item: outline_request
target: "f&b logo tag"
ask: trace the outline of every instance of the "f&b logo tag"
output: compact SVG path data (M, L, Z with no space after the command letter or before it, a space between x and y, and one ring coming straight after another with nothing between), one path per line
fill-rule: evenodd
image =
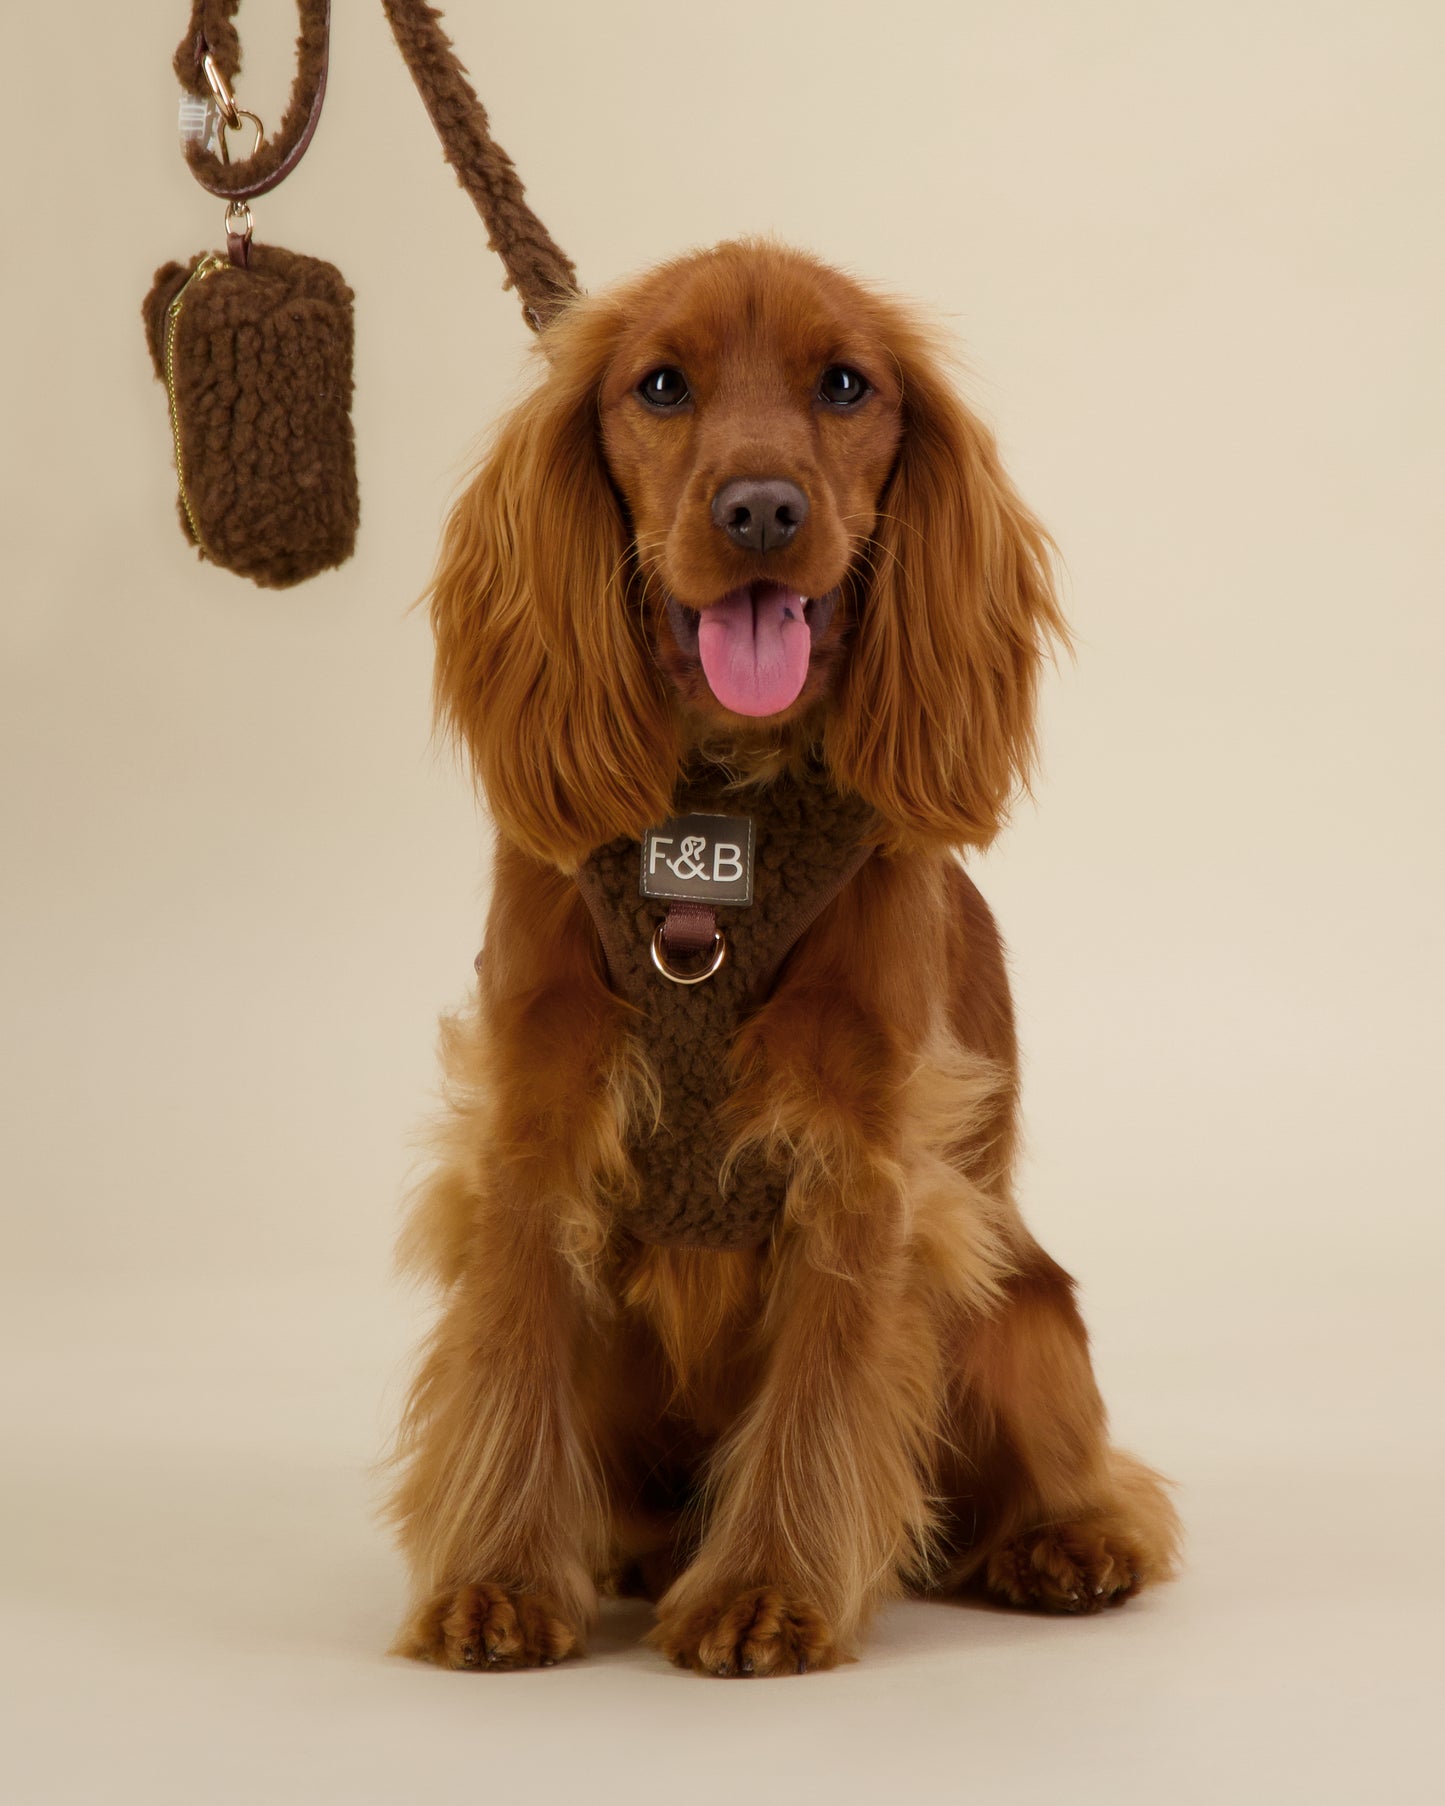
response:
M672 819L646 831L641 844L641 892L646 897L724 905L746 906L752 902L754 850L752 818L695 813Z

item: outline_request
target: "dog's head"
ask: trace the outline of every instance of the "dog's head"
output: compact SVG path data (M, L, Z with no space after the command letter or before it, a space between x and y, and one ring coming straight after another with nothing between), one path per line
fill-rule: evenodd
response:
M432 595L439 714L465 741L500 828L539 858L570 868L598 843L640 832L667 815L682 754L702 744L753 770L818 747L839 783L876 805L895 843L987 844L1030 765L1037 671L1049 636L1063 633L1050 582L1048 541L1003 474L991 435L953 395L928 336L906 311L809 257L774 246L734 242L662 267L614 293L577 303L544 334L545 380L509 417L449 522Z

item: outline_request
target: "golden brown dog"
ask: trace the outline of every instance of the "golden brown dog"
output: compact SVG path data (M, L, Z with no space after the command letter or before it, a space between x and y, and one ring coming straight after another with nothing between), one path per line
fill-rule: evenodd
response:
M658 1598L655 1642L675 1661L713 1674L781 1674L830 1665L854 1653L871 1610L900 1591L982 1590L1017 1605L1080 1613L1119 1602L1172 1570L1178 1526L1160 1480L1110 1443L1069 1278L1028 1235L1012 1197L1018 1062L1000 938L956 854L991 841L1030 766L1036 681L1050 638L1061 635L1045 536L1002 472L992 437L951 392L928 336L907 312L801 253L737 242L679 261L569 311L544 334L545 380L510 416L450 521L432 595L439 714L467 746L499 831L479 996L444 1032L449 1105L438 1168L418 1202L405 1251L442 1289L442 1310L403 1423L394 1511L416 1589L398 1649L455 1668L544 1664L580 1652L601 1589L629 1586ZM769 996L718 1055L718 1090L737 1135L786 1165L786 1203L772 1236L756 1250L653 1246L626 1233L616 1205L637 1182L626 1150L656 1091L648 1053L609 982L597 934L571 874L591 849L664 820L686 758L724 763L742 800L809 757L878 811L880 848L795 946Z

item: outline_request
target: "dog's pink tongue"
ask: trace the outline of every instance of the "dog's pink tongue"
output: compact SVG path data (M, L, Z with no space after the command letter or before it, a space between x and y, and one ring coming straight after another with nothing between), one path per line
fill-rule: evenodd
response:
M772 584L740 589L700 612L699 651L704 673L714 696L723 706L739 714L756 717L770 716L787 708L799 695L807 676L812 638L804 614L804 599L794 591Z

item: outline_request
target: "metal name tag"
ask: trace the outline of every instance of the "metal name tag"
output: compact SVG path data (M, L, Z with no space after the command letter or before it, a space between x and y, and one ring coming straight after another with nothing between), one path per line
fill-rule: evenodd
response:
M641 892L646 897L745 907L752 902L754 851L752 818L693 813L670 820L645 832L641 848Z

